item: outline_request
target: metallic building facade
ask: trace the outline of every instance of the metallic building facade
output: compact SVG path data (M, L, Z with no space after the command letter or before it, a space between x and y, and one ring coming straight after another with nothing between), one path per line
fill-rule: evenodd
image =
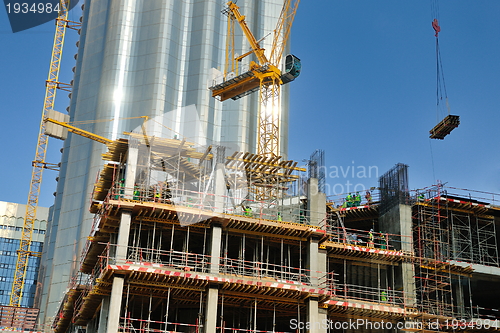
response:
M23 227L26 205L0 201L0 305L9 305L12 286L18 251ZM37 288L37 279L40 263L40 257L31 256L29 257L21 306L24 307L33 307ZM36 252L41 252L45 235L49 209L44 207L38 207L32 238L31 251Z
M85 130L114 139L126 136L122 132L132 131L143 123L141 116L148 116L151 120L147 122L147 134L170 138L185 138L200 144L221 143L236 150L256 152L258 93L234 101L220 102L211 97L209 88L222 70L225 56L226 18L222 13L224 1L214 0L86 0L83 9L82 23L69 112L71 121ZM51 322L71 278L78 270L79 258L91 230L92 216L88 211L89 200L93 185L102 163L101 154L105 149L103 144L71 134L64 144L53 215L49 223L42 261L43 273L40 277L43 287L40 304L41 323ZM246 0L237 2L256 38L260 39L273 31L284 0ZM281 152L285 157L287 152L288 104L288 87L284 86L282 91ZM240 55L251 49L241 33L236 39L240 46ZM270 35L261 44L268 50L272 42ZM248 57L241 63L244 69L253 58Z

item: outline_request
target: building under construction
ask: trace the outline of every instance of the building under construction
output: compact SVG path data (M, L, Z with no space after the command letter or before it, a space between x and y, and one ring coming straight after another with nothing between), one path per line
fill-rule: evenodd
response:
M322 191L321 157L309 163L309 178L296 162L239 152L227 153L224 146L202 147L180 140L131 135L129 140L116 140L103 155L104 163L93 192L90 208L95 217L85 250L81 253L80 272L73 278L53 324L55 333L74 332L81 329L91 332L319 332L359 329L395 329L444 331L459 327L472 330L487 323L494 328L496 306L485 287L500 282L500 274L497 237L500 209L497 198L485 193L470 193L438 186L411 193L408 188L407 166L400 163L381 177L379 190L368 192L362 200L358 194L348 200L338 199L328 200Z
M150 2L87 0L78 30L81 35L70 97L69 120L82 125L88 135L68 137L62 150L60 178L42 262L40 313L40 327L51 321L53 308L63 297L51 327L56 332L142 332L323 332L355 330L383 330L432 331L498 329L498 304L490 293L500 281L498 246L499 196L435 186L414 192L409 191L407 166L399 164L382 176L377 190L331 198L326 197L323 153L317 152L309 159L309 170L281 157L287 153L288 93L280 94L280 85L300 74L300 59L289 55L283 76L277 66L284 53L286 40L278 30L276 43L248 37L253 50L235 58L234 45L246 49L240 37L230 44L235 63L254 52L260 63L248 60L249 71L225 73L225 81L219 82L220 74L212 66L231 53L223 54L222 22L211 13L222 11L228 18L228 41L236 21L248 32L234 2L223 9L219 1L154 1ZM256 36L264 36L275 28L269 24L279 17L277 27L290 26L294 16L280 10L283 0L248 1L246 14L265 14L251 25ZM56 79L68 15L59 15L40 134L39 148L46 142L44 123L52 113L55 88L64 86ZM259 96L221 106L209 97L207 82L213 82L212 97L237 99L259 88ZM276 62L266 60L260 41L275 54ZM37 155L34 174L41 174L45 160ZM451 125L431 135L444 137L458 122ZM143 119L161 117L155 126L147 126ZM42 177L33 177L32 189L38 190ZM131 128L141 128L139 133L121 134ZM87 202L89 185L94 185L89 206ZM195 118L185 116L193 105ZM102 140L89 141L92 135L101 136ZM108 147L99 160L103 142Z

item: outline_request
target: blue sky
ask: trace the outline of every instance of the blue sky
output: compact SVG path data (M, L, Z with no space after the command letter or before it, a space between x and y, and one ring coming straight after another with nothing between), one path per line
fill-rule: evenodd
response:
M439 180L455 187L500 193L500 160L498 135L500 120L500 0L439 0L440 42L442 60L451 113L461 116L461 125L442 141L428 139L428 131L437 123L435 39L431 24L433 18L430 0L411 1L387 0L310 1L302 0L294 24L291 43L292 52L302 60L302 75L291 84L289 158L301 161L307 158L316 149L325 149L330 194L347 188L347 182L368 187L377 185L377 177L399 162L409 165L410 184L412 188L428 186ZM2 201L26 202L42 107L54 31L53 22L12 35L5 10L0 8L0 25L2 76L0 93L3 114L0 136L3 142L0 180ZM76 52L77 32L68 31L60 82L69 82L72 78L73 56ZM57 172L45 170L40 206L52 205ZM47 162L59 162L61 142L51 138ZM69 102L66 92L58 91L56 109L64 110ZM77 21L80 15L78 7L70 13L70 19ZM354 166L356 171L354 177L345 173ZM371 174L357 173L371 167Z

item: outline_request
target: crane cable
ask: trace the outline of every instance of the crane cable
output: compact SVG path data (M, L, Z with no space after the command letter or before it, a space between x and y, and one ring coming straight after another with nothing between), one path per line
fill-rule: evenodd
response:
M439 116L440 106L443 99L443 93L445 99L447 114L450 115L450 110L446 88L444 73L440 51L439 42L439 33L441 30L439 23L439 5L438 0L431 0L431 10L433 19L432 26L435 32L436 42L436 96L437 120L439 123Z

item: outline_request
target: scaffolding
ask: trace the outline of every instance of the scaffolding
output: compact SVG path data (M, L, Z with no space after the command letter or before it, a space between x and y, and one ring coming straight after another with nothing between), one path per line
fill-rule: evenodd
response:
M121 283L121 304L116 318L117 330L124 332L223 332L227 331L256 332L290 332L290 320L305 322L315 310L323 319L360 317L396 322L408 319L423 320L473 317L469 277L474 269L458 264L466 258L479 263L494 263L497 238L483 235L495 228L486 214L492 208L483 202L459 200L441 187L427 189L412 196L406 189L405 165L400 166L386 177L381 191L372 190L367 198L349 207L340 202L344 195L326 200L315 194L302 195L302 185L293 185L303 177L295 162L238 152L226 157L224 147L200 147L184 141L135 136L129 141L124 140L108 145L109 151L103 156L107 161L99 175L92 197L91 212L95 214L91 233L81 257L80 269L63 301L54 324L54 332L63 333L71 326L97 330L101 316L108 316L118 279ZM386 198L392 206L411 203L413 232L405 235L382 230L378 219ZM269 189L268 198L262 198L260 189ZM129 167L135 155L137 168ZM471 213L468 219L463 218L467 208ZM467 248L465 236L472 240ZM127 242L121 236L125 229Z
M61 306L53 327L56 332L64 332L68 326L95 326L96 312L111 294L116 276L123 276L125 280L119 328L123 331L173 332L186 330L205 331L207 292L215 287L218 291L218 310L221 314L217 329L222 332L230 328L240 331L283 332L290 319L305 320L309 297L325 302L331 292L327 284L327 273L310 268L316 264L307 256L309 240L325 240L325 218L312 221L312 216L321 216L325 213L307 210L307 200L295 193L293 184L305 170L292 161L281 161L281 157L265 158L254 154L235 152L226 157L224 147L199 147L184 140L161 139L131 133L131 139L118 141L108 145L108 152L102 155L107 162L100 173L93 192L91 210L95 215L91 233L81 257L79 276L75 278ZM124 212L131 212L133 217L129 228L128 244L117 242ZM131 177L129 164L134 155L136 160L135 176ZM221 233L216 244L213 238L217 228ZM261 196L265 191L267 198Z
M37 316L38 318L39 309L22 307L12 306L8 306L0 305L0 327L4 327L12 330L35 331Z
M414 198L415 204L415 219L420 225L421 238L422 242L418 245L422 255L439 260L450 260L490 266L500 267L498 250L497 231L494 214L499 210L498 199L493 193L475 192L438 185L427 189L420 190Z
M470 280L474 265L498 266L498 248L494 217L490 213L498 208L484 201L483 193L478 197L471 196L471 190L466 197L456 189L439 185L417 191L414 199L415 203L413 209L415 252L418 259L415 265L415 274L420 311L446 318L474 318Z

